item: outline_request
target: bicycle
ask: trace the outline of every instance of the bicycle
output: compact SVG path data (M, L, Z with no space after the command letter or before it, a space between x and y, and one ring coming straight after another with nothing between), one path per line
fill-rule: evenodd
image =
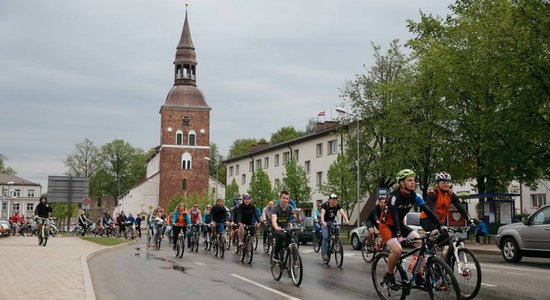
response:
M468 228L459 228L457 229L449 228L450 237L441 242L436 245L436 252L449 266L453 270L461 291L462 299L466 300L473 299L478 293L481 285L482 277L480 264L474 253L469 249L465 248L464 243L464 239L457 234L468 231Z
M155 242L155 248L156 250L160 250L162 239L162 234L164 222L160 222L156 224L153 225L156 226L156 231L153 237L153 239Z
M185 236L186 236L185 232L187 232L183 229L186 227L182 227L179 233L174 242L176 243L175 248L175 256L181 258L182 258L183 255L185 250Z
M200 237L200 230L202 225L198 224L194 224L192 227L191 238L191 251L196 253L197 252L198 252Z
M42 225L39 231L38 232L38 245L46 246L50 231L50 220L51 219L47 218L38 217L40 223L41 221Z
M340 224L332 223L333 224L327 225L328 229L328 234L329 234L327 242L328 253L327 254L328 259L323 259L323 263L327 265L330 263L330 258L333 253L337 267L341 267L343 263L343 244L340 238L339 233Z
M211 233L210 224L204 224L203 230L204 236L203 243L205 252L206 251L210 251L211 249L212 244L211 241Z
M321 230L316 228L314 229L313 230L313 239L312 243L313 249L315 253L318 253L321 248L322 244L322 237Z
M299 252L297 243L293 241L293 236L297 236L297 232L304 229L297 227L292 227L289 229L283 229L282 232L286 235L280 255L283 260L275 260L275 251L271 252L270 266L272 275L275 280L279 281L284 270L287 269L294 285L298 287L301 283L303 278L303 269L302 260ZM290 239L291 243L287 243Z
M270 250L273 245L272 228L270 224L266 222L263 225L262 231L263 235L263 248L265 253L269 253Z
M241 262L245 262L245 261L249 264L251 264L253 257L255 240L257 241L255 233L255 225L245 225L244 228L244 232L243 243L240 247L241 255Z
M382 237L377 229L375 229L372 240L367 237L363 240L361 251L363 259L367 263L371 263L377 253L381 251L388 252L390 251L386 244L383 241Z
M215 256L219 256L217 255L220 254L220 258L222 258L224 257L225 247L225 233L220 232L216 232L218 233L212 238L212 244L214 248L214 252Z
M417 288L429 293L431 299L438 298L453 298L459 300L461 296L459 286L451 268L440 257L434 256L434 246L435 242L431 240L439 234L427 234L417 239L409 240L404 240L409 243L415 240L421 240L422 245L417 247L406 253L402 253L394 270L396 282L396 286L392 286L386 283L383 278L387 271L388 265L389 253L385 252L379 252L375 257L372 263L371 270L372 278L375 289L380 299L405 299L410 293L413 288ZM414 255L419 250L417 259L412 268L412 276L409 278L407 271L403 265L403 261L408 257ZM427 262L424 268L424 286L416 286L415 284L421 262L426 258L427 256ZM442 291L441 297L436 297L434 294Z

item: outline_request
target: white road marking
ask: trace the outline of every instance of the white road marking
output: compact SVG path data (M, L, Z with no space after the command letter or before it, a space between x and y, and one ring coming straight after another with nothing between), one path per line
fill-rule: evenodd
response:
M497 285L495 285L484 283L482 281L481 285L489 287L497 287Z
M315 251L311 249L308 250L300 250L300 253L306 253L304 254L312 253Z
M548 270L544 270L530 269L514 267L502 266L494 264L483 264L483 266L488 266L496 268L510 269L515 270L524 271L529 273L531 272L544 273L548 274L550 273ZM482 270L483 272L483 269Z
M205 263L199 262L192 262L195 264L201 266L205 265Z
M268 287L253 281L244 277L234 274L229 274L232 276L247 282L255 285L271 292L287 298L287 299L294 300L301 300L298 298L296 298L292 296L279 291Z
M344 253L344 257L353 257L354 255L354 253Z

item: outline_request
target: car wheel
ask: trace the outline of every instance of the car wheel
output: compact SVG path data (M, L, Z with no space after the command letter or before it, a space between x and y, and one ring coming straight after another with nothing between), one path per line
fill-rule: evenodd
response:
M501 251L503 257L506 262L515 263L519 262L521 260L522 256L519 249L517 242L512 238L505 238L502 243Z
M359 250L361 247L361 243L357 234L353 234L351 239L351 243L354 250Z

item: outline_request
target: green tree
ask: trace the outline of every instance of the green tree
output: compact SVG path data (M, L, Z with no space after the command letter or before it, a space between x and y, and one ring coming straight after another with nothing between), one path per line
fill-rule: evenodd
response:
M99 149L95 146L93 142L86 138L83 142L76 144L76 148L75 152L67 157L64 161L67 168L68 169L66 173L68 176L85 177L89 177L95 174L99 166Z
M52 211L51 216L56 219L61 228L64 227L61 225L67 225L64 221L68 219L69 218L73 218L78 217L79 213L79 208L78 203L71 203L70 209L68 209L68 203L48 203L52 206Z
M226 185L225 198L227 200L231 200L239 196L240 192L239 191L239 187L235 179L236 178L233 178L231 184L227 186Z
M355 208L357 195L356 192L357 189L356 184L356 177L354 172L349 171L354 168L354 160L350 159L346 152L342 153L339 153L337 158L330 166L327 173L327 182L320 186L319 191L327 196L333 193L339 196L339 202L346 212L348 216L351 216Z
M228 159L233 158L248 153L252 146L253 146L259 143L267 143L267 141L263 138L259 139L253 138L244 138L242 139L238 139L234 141L229 150Z
M214 143L210 143L209 162L209 175L215 178L222 183L226 185L226 166L222 163L223 157L219 152L217 145Z
M547 75L550 70L549 15L550 4L546 1L511 0L483 1L459 0L450 6L451 13L444 18L422 15L420 23L409 22L409 28L417 38L408 42L421 64L429 60L444 97L442 105L451 108L449 118L455 121L451 127L456 138L453 144L462 157L460 164L468 171L469 178L476 178L478 193L503 191L510 180L517 179L528 184L547 176L550 163L548 159L550 126L548 110L550 99L550 80Z
M271 200L275 199L275 194L272 188L271 182L267 174L263 169L260 169L255 171L252 175L251 179L250 188L248 192L252 197L256 206L261 208L266 206L267 202Z
M5 161L8 159L4 155L0 153L0 174L15 175L18 173L12 168L7 166L5 166Z
M303 166L297 164L296 160L292 157L285 165L285 171L280 188L277 192L284 190L288 191L290 194L290 198L293 199L298 207L307 207L310 205L311 197L311 190L309 186L309 178Z
M276 144L280 143L297 138L298 138L303 135L303 133L297 130L292 126L287 126L281 128L274 133L271 134L271 138L270 143L272 144Z
M202 195L195 193L191 193L186 196L179 195L174 195L171 197L167 207L166 213L168 214L174 210L178 203L183 203L188 210L192 208L194 204L197 204L199 208L202 211L206 205L212 202L210 195L206 194L207 195Z
M146 167L146 155L141 149L132 147L129 143L119 139L116 139L102 146L100 152L101 170L97 173L102 180L98 182L93 182L102 190L95 194L103 196L107 195L113 198L116 206L118 203L118 197L127 191L144 176Z

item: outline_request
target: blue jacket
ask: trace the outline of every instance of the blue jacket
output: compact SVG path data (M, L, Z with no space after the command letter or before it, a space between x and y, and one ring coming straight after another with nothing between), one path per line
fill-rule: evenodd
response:
M172 225L175 225L178 219L179 215L179 210L177 209L175 209L172 215ZM191 221L188 213L185 213L184 217L186 225L190 225L191 223Z

